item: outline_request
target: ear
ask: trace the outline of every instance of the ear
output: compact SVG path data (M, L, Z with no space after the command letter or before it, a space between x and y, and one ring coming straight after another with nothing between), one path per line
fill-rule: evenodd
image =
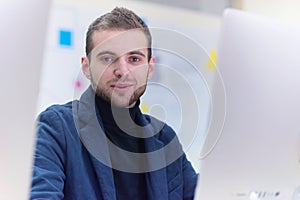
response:
M86 77L87 78L90 80L91 78L89 66L89 61L87 57L82 57L81 59L82 71Z
M151 79L152 75L154 74L155 68L155 62L156 60L154 56L153 55L150 59L149 63L148 76L147 80L148 78L148 80Z

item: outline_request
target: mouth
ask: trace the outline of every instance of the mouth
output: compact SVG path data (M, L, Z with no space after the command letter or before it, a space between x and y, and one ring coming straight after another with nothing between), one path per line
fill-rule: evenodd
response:
M125 93L129 91L133 86L133 84L131 83L116 83L114 85L113 83L110 87L114 90L112 91L120 93Z

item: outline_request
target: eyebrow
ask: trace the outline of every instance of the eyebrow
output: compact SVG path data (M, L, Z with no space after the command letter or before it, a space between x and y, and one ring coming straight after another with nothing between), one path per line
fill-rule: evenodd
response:
M126 54L132 55L135 54L142 56L142 57L146 57L144 53L138 50L134 50L136 51L131 51Z
M101 51L103 52L99 52L96 56L97 57L107 54L113 55L117 56L116 55L114 52L108 51Z
M146 56L143 52L138 50L134 50L134 51L127 52L126 54L132 55L136 54L142 56L142 57L146 57ZM103 52L99 52L96 56L97 57L108 54L111 55L117 56L117 54L113 52L109 51L101 51Z

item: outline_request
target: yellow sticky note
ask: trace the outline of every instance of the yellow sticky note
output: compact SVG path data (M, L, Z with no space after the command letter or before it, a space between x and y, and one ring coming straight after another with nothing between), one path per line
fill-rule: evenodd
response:
M215 48L213 49L212 50L210 54L209 59L210 60L208 60L206 68L210 70L214 70L216 67L217 56L217 52Z
M145 104L143 104L139 107L141 108L141 112L145 114L148 113L149 110L149 106Z

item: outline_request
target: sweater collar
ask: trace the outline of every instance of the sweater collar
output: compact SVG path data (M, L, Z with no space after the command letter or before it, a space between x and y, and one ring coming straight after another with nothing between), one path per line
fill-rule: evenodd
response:
M94 92L90 86L81 97L79 101L74 101L72 106L75 125L78 131L79 136L82 142L89 152L94 166L100 187L101 187L104 200L116 200L114 181L111 167L116 166L120 166L120 164L128 160L122 158L130 156L134 159L137 155L137 161L145 160L145 163L154 162L153 165L148 165L147 171L151 172L147 174L147 183L149 192L149 198L159 200L168 198L166 167L161 168L160 162L166 162L166 159L163 148L163 142L155 139L157 137L152 137L145 145L147 151L153 153L147 154L149 158L143 154L139 154L122 151L121 153L125 153L124 156L112 156L111 153L119 150L114 148L112 152L108 150L115 147L107 139L104 134L100 115L100 122L97 118L97 111L95 103ZM147 125L145 131L156 132L159 123L152 123ZM153 186L158 184L157 188ZM132 172L136 171L135 167ZM158 163L153 161L160 161ZM156 121L154 118L152 121ZM137 108L138 104L136 104Z
M103 123L105 125L114 125L121 126L119 125L129 126L133 124L131 123L136 123L140 125L139 120L138 120L141 115L140 108L139 110L140 100L137 101L134 106L129 108L123 107L117 107L112 105L108 102L102 98L96 95L95 98L95 102Z

